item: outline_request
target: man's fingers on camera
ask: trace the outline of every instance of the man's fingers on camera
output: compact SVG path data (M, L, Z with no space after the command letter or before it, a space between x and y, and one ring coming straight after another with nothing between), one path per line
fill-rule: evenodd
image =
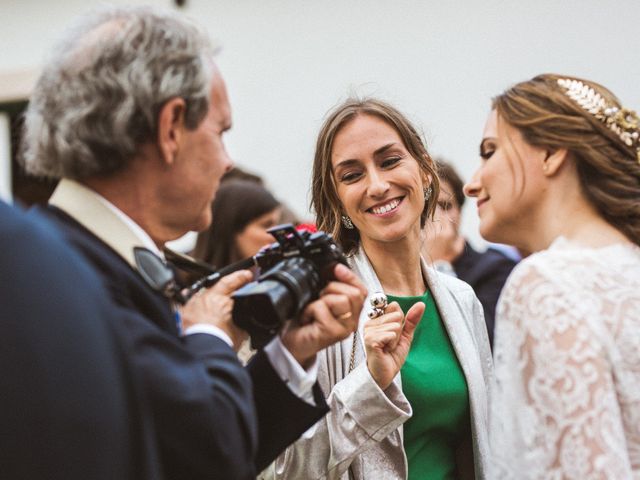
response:
M353 284L345 282L341 282L336 280L332 280L322 289L321 293L339 293L346 294L352 296L366 297L366 289L364 290Z
M316 318L319 305L321 305L326 308L328 308L321 301L317 300L312 302L306 306L301 315L298 324L301 325L306 325L314 322Z
M211 290L212 290L223 295L230 295L244 285L253 280L253 274L248 270L241 270L225 276L221 278Z
M345 318L343 316L343 321L338 320L324 301L314 301L305 310L303 314L303 319L307 319L324 325L323 329L325 332L324 339L333 342L344 338L355 329L356 322L348 322L353 317Z
M339 294L326 294L321 297L321 302L322 301L328 306L329 310L333 316L340 320L348 320L352 316L351 305L349 298L345 295Z
M339 294L347 297L350 302L352 311L359 315L366 297L366 290L362 290L355 286L348 284L333 281L328 283L321 293L321 299L324 295L335 294Z
M361 294L366 296L367 292L366 288L360 279L349 268L342 264L337 264L334 270L334 277L338 282L345 283L357 288Z
M233 305L233 301L230 297L214 291L206 291L203 293L203 297L206 303L206 307L209 309L215 310L215 313L221 313L223 314L230 313Z

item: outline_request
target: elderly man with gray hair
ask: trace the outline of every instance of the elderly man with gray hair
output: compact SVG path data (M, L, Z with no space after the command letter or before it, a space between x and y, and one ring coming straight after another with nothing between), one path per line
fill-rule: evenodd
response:
M243 370L234 353L246 334L231 321L232 293L253 278L248 271L235 272L177 309L172 301L146 283L138 268L133 248L144 247L160 256L164 243L192 230L204 230L212 220L210 206L222 175L233 166L224 148L222 136L232 125L225 84L213 61L213 50L207 36L195 25L175 13L136 6L128 9L107 9L81 19L58 44L41 75L26 113L23 162L30 173L62 179L44 211L58 226L69 241L100 274L135 345L134 362L141 371L149 406L156 424L163 473L168 479L251 478L325 413L327 408L316 381L316 352L354 332L366 291L352 272L340 264L334 271L335 278L303 312L301 322L292 322Z

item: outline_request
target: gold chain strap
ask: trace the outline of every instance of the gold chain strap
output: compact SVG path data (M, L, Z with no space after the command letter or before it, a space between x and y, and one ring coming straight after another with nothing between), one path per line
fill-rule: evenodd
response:
M358 336L357 335L357 330L355 330L353 336L352 346L350 358L349 368L347 373L349 373L354 369L355 363L355 356ZM352 466L349 466L348 471L348 476L350 480L354 479L355 477L352 470Z
M355 363L355 356L357 344L357 330L355 330L353 336L352 347L349 366L348 373L349 373L354 369Z

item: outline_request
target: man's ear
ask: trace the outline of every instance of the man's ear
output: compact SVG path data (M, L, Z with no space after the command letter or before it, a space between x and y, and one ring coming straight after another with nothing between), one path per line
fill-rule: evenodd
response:
M567 160L568 156L568 150L564 148L560 148L556 150L551 152L547 152L546 158L544 159L542 164L543 174L546 176L552 176L556 174L564 164Z
M185 128L185 117L186 105L185 100L179 97L175 97L166 102L161 109L159 115L157 138L158 148L162 156L162 160L169 166L173 163L182 145Z

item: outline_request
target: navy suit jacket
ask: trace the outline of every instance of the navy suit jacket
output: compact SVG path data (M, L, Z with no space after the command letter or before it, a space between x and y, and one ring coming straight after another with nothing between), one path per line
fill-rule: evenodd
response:
M516 262L497 250L489 247L483 254L474 249L466 242L464 252L452 264L457 276L471 286L482 304L490 342L493 346L493 338L496 308L501 291L509 275L515 266Z
M89 268L81 257L64 244L56 229L40 218L29 218L22 212L0 202L0 303L1 307L0 388L0 477L13 480L45 478L54 480L119 479L133 480L159 478L155 445L155 434L131 360L131 347L114 322L113 311L99 276Z
M135 347L135 361L142 371L158 434L162 466L167 479L252 479L306 430L324 415L328 409L318 384L313 388L317 406L312 406L295 396L279 377L263 352L257 354L246 369L241 366L234 351L222 340L214 336L202 334L179 337L171 306L166 298L151 289L135 269L104 242L60 209L48 205L45 211L64 233L67 239L100 273L126 325Z

